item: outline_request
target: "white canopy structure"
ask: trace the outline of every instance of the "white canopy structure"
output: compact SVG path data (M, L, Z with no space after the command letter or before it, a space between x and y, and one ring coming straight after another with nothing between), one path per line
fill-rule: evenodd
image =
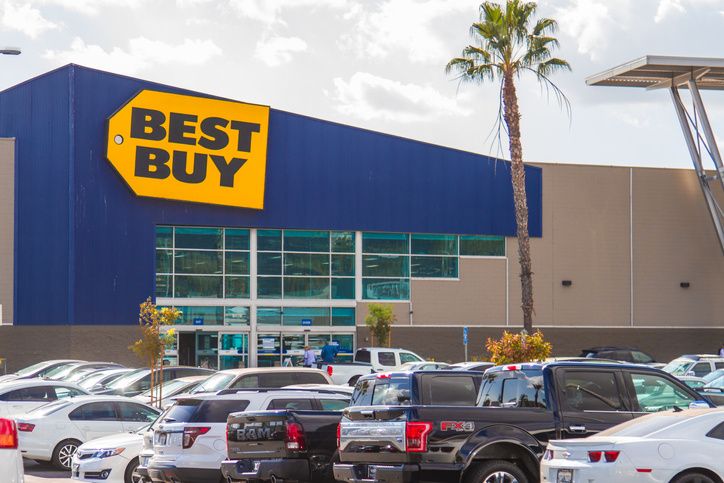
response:
M649 90L666 88L670 90L672 99L697 176L722 249L724 254L724 213L714 194L714 190L718 188L724 192L724 165L699 90L724 90L724 58L709 58L654 56L650 55L637 59L588 78L586 84L592 86L637 87ZM679 89L690 89L693 105L689 111L680 96ZM714 174L707 173L703 160L703 155L707 156L713 164Z

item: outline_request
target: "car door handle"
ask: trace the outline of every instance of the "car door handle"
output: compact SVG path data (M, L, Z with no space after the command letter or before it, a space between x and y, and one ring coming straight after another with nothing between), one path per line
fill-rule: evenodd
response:
M586 433L586 427L583 425L570 425L568 430L572 433L580 434L582 433Z

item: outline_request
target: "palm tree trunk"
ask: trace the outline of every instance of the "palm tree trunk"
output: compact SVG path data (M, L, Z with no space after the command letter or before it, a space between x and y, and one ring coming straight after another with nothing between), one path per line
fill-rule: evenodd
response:
M504 120L508 129L509 145L511 160L511 172L517 231L518 247L520 270L523 319L524 329L532 335L533 295L532 274L528 225L528 211L526 195L525 178L520 129L520 115L516 90L512 72L505 72L503 78L503 86Z

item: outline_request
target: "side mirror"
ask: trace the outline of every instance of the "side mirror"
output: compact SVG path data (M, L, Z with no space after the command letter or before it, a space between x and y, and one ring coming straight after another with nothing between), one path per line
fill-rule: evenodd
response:
M696 400L698 401L694 401L689 404L689 409L709 409L710 405L705 401L701 400Z

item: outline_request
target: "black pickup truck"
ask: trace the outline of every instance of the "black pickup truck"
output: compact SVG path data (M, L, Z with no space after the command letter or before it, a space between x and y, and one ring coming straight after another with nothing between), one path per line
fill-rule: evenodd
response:
M334 476L338 481L359 482L413 483L426 481L480 483L530 483L539 481L539 460L549 439L584 437L647 413L672 409L713 405L678 380L659 370L633 364L620 364L560 362L556 363L499 366L486 371L480 391L475 391L475 382L458 371L453 378L447 371L379 374L361 377L340 424L339 437L339 463L334 463Z
M314 401L320 406L314 410L299 410L291 409L244 412L230 414L227 420L227 460L222 462L221 471L225 478L232 482L253 480L279 482L286 481L333 482L332 464L337 455L336 432L342 415L341 410L347 406L347 400L328 400L325 408L324 400Z

